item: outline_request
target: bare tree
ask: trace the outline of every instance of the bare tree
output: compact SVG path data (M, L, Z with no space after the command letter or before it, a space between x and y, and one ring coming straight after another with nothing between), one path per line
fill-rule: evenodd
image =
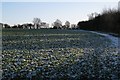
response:
M71 22L67 21L66 20L65 25L67 29L70 28L70 23Z
M35 30L36 28L37 30L39 26L40 27L41 22L40 18L34 18L33 21Z
M92 13L87 15L89 20L91 20L95 17L92 16L95 14Z
M53 24L53 28L60 29L61 29L62 25L62 23L58 18Z
M89 20L91 20L98 16L99 14L97 12L93 12L95 13L88 14Z
M118 3L118 10L120 13L120 0Z

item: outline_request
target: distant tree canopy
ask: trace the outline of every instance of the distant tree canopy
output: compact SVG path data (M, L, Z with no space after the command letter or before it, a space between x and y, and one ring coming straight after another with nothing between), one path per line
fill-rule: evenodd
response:
M101 31L115 33L120 35L120 12L118 10L108 9L109 10L105 10L102 12L103 13L96 16L91 19L87 20L89 21L84 21L78 22L78 26L80 29L89 30Z

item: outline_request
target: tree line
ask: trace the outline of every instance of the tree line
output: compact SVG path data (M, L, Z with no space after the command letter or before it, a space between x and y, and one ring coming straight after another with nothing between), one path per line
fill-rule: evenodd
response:
M67 20L63 26L62 23L59 19L56 19L56 21L52 23L52 27L49 27L49 24L45 22L43 22L39 19L41 18L34 18L32 22L34 23L29 23L19 25L21 24L19 24L11 26L7 24L2 24L3 26L3 28L16 28L29 29L35 29L46 28L59 29L71 29L69 28L74 29L78 27L74 24L70 24L69 20L68 22Z
M79 24L77 24L79 29L89 30L98 31L106 32L110 33L114 33L118 35L120 35L120 11L119 11L115 9L108 9L106 10L102 10L104 11L100 14L95 14L97 15L94 14L93 16L93 12L89 17L89 20L85 21L81 21L77 23Z

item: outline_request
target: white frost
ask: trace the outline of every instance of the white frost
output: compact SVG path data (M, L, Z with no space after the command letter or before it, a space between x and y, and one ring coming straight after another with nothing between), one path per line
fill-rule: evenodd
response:
M106 37L110 39L111 40L113 45L117 47L119 45L120 45L118 42L120 41L118 41L120 38L116 37L113 36L108 34L96 32L94 31L90 31L90 32L98 34Z

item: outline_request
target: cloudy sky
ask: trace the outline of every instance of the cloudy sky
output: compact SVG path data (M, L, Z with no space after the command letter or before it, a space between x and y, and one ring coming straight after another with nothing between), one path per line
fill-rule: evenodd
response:
M0 10L2 14L1 15L2 21L3 23L7 23L11 25L32 22L33 18L36 17L40 18L43 22L46 22L50 24L54 22L56 19L60 19L63 23L67 20L73 23L77 24L80 21L89 19L87 15L93 12L101 13L103 9L113 8L117 8L118 6L118 0L107 0L109 1L101 0L96 1L94 0L86 0L82 1L78 0L74 0L74 3L73 0L63 0L59 1L55 0L40 0L42 1L34 0L29 0L29 3L28 0L21 0L17 2L14 0L2 0L2 3L0 3L1 6L0 6L2 10Z

